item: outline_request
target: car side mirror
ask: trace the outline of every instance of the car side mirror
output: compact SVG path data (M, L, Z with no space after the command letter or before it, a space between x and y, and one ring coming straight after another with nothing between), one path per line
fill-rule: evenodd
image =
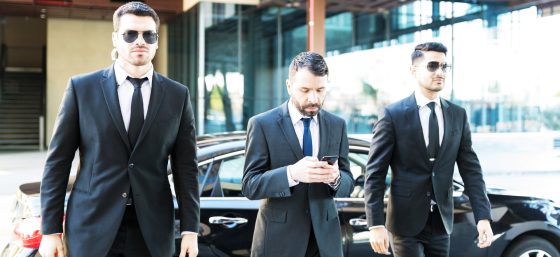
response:
M363 187L365 182L365 178L364 175L359 175L355 180L355 186L361 186Z
M464 187L461 186L456 184L453 184L453 198L458 198L463 196L464 191Z
M354 188L350 195L350 197L355 198L363 198L364 194L364 187L365 179L364 175L360 175L355 179Z

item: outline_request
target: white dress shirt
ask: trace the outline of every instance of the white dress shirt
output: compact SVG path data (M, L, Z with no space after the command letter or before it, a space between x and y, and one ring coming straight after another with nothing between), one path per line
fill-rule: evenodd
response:
M415 90L415 96L419 114L421 125L426 146L427 148L429 141L429 119L431 111L427 104L430 102L435 102L435 111L438 122L439 132L439 144L441 145L443 139L444 133L444 123L440 97L438 96L433 101L427 98L419 92Z
M302 118L312 118L310 125L310 129L312 141L313 157L317 157L319 149L319 127L317 115L310 117L303 116L297 109L293 103L291 98L288 103L288 111L291 118L292 123L300 145L303 150L303 142L304 126ZM291 187L299 184L300 183L292 179L289 172L287 172L288 180L290 188Z
M134 90L134 86L132 84L127 78L128 76L132 77L121 67L117 61L114 65L114 68L117 85L117 92L119 100L120 108L125 127L128 132L129 122L130 124L131 106L132 98ZM151 93L153 74L154 70L152 66L147 73L139 77L140 78L148 77L148 81L144 81L141 87L142 97L143 101L144 117L145 119L148 110Z

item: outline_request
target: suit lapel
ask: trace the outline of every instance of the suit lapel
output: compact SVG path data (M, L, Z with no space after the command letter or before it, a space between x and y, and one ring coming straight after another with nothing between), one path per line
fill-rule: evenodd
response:
M328 139L330 134L329 131L328 126L325 125L329 123L327 123L325 115L323 115L323 111L320 111L318 115L319 127L319 149L317 158L321 159L320 158L325 155L325 152L328 152Z
M141 142L149 130L154 121L155 117L156 117L164 97L165 93L162 80L158 73L154 72L153 75L151 92L147 115L141 131L136 144L137 146Z
M426 158L427 161L428 155L425 141L421 124L419 115L418 108L414 94L412 94L407 100L405 106L405 110L407 119L407 123L411 126L410 131L415 134L412 138L416 139L414 143L418 146L417 147Z
M279 113L279 118L277 121L279 126L282 131L286 141L298 159L298 160L303 158L303 152L294 129L288 110L288 105L287 107L288 102L285 102L281 107Z
M121 112L118 97L116 80L113 66L107 68L103 74L104 78L100 81L105 100L111 117L115 126L117 129L121 138L131 152L131 147L128 138Z

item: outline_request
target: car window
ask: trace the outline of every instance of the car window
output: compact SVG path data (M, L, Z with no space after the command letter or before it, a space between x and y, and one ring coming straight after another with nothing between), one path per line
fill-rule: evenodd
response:
M200 196L204 197L211 196L214 188L215 180L216 182L215 176L212 171L216 169L217 168L213 165L213 161L199 166L199 180Z
M350 166L351 172L355 180L354 189L350 195L350 197L357 198L364 198L364 183L365 179L366 167L368 159L368 152L350 152L349 154ZM387 197L388 190L392 176L390 167L389 167L386 179L386 189L385 193Z
M368 153L356 152L350 152L349 155L350 166L350 170L355 180L354 186L354 190L351 192L350 197L357 198L362 198L364 194L364 175L366 171L366 166L368 157Z
M360 175L364 175L366 170L366 165L368 157L368 153L364 153L350 152L348 158L349 156L350 166L350 170L352 174L354 179L358 178Z
M220 167L219 176L219 180L222 192L224 197L239 197L243 196L241 192L241 183L243 172L245 159L244 155L236 155L223 160L222 161Z
M243 173L245 157L243 154L240 154L223 159L219 165L215 164L212 170L219 166L219 183L214 183L212 196L219 196L220 194L215 192L219 190L224 197L242 197L241 188L241 182ZM363 178L365 173L368 156L367 152L350 152L349 154L350 170L353 176L356 180L354 192L352 192L351 197L363 197Z
M215 190L216 176L217 167L213 163L211 160L200 163L199 162L198 171L199 195L202 197L211 196ZM173 174L169 171L168 179L173 195L176 195L174 184Z
M220 168L219 163L215 161L207 164L205 171L199 176L203 178L200 184L200 196L205 197L219 197L223 195L219 186L218 176L218 172ZM204 169L201 165L198 170L200 171Z

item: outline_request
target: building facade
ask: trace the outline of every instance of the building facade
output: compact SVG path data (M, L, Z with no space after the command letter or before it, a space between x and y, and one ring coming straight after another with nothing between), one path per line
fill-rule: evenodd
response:
M325 108L345 118L350 133L370 133L381 109L386 105L412 93L414 85L409 74L410 54L416 44L427 41L440 41L448 46L448 60L453 68L447 73L447 84L442 96L466 107L473 132L494 133L554 132L560 130L560 91L555 64L560 56L557 46L560 39L554 32L560 23L560 1L387 1L356 1L326 1L324 28L325 55L330 68L329 87ZM210 1L188 1L176 4L181 1L146 1L163 11L165 18L160 33L160 46L156 59L156 70L187 85L191 89L199 134L244 130L250 117L280 104L288 99L285 84L291 59L298 53L307 49L308 34L307 1L263 0L248 4L237 1L214 2ZM33 49L44 49L38 62L44 77L39 107L45 122L36 124L37 131L43 130L43 139L38 136L33 142L40 145L48 143L62 94L70 75L91 71L111 64L110 51L111 13L120 3L114 2L88 17L77 15L84 7L72 7L74 11L61 14L64 6L51 9L35 4L39 17L23 16L0 1L2 20L0 33L3 49L2 81L6 80L10 65L6 65L6 46L17 51L31 47L21 42L41 42ZM25 28L9 33L14 20L19 20L19 25L33 20L32 26L43 26L42 39L25 39ZM6 110L20 107L3 107L2 102L11 102L8 91L19 90L3 86L0 90L0 124L11 124L21 119L4 119ZM0 140L10 137L4 127L0 127ZM11 58L19 63L11 66L24 66L25 58ZM19 35L20 40L14 43L9 35Z

